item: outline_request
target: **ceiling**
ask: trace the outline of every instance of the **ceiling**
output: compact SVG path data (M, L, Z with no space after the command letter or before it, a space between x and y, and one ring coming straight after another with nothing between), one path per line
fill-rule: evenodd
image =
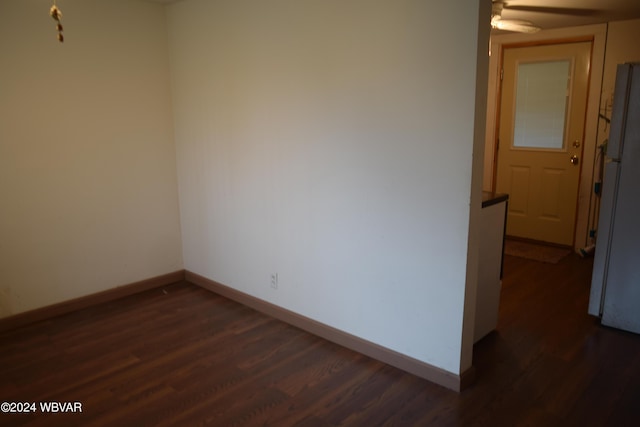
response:
M614 21L640 18L640 0L505 0L502 15L502 19L527 20L544 29L568 27L602 23ZM508 33L503 30L496 33Z
M544 29L558 28L594 24L620 20L635 19L640 19L640 0L505 0L502 15L503 19L527 20ZM175 3L182 0L147 0L164 4ZM494 33L507 33L507 32L494 30Z

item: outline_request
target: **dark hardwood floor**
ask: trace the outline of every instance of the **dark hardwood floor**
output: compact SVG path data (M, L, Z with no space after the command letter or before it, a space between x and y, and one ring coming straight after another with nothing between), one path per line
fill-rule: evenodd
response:
M586 313L592 260L583 260L572 254L556 265L506 256L499 327L474 348L475 384L459 394L333 344L192 285L181 283L115 301L0 334L0 402L81 402L82 413L48 413L24 414L0 413L0 426L92 426L194 425L353 426L401 425L410 426L603 426L640 426L640 336L602 327Z

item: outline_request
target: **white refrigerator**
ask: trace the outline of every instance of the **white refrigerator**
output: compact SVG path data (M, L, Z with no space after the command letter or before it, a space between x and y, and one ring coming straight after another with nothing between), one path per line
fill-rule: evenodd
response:
M604 179L602 185L602 194L589 305L589 313L595 316L600 316L602 324L640 334L640 63L618 65L609 138L606 150Z

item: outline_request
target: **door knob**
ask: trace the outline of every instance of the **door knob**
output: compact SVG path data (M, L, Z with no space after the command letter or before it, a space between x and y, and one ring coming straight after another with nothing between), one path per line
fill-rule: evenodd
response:
M579 163L579 157L576 155L572 155L570 158L570 162L574 165L578 165Z

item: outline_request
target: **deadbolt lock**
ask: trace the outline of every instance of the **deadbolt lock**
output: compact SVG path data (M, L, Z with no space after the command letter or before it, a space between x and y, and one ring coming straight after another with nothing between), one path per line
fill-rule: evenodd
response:
M580 141L578 140L574 140L572 145L573 145L574 148L579 148L580 146Z

